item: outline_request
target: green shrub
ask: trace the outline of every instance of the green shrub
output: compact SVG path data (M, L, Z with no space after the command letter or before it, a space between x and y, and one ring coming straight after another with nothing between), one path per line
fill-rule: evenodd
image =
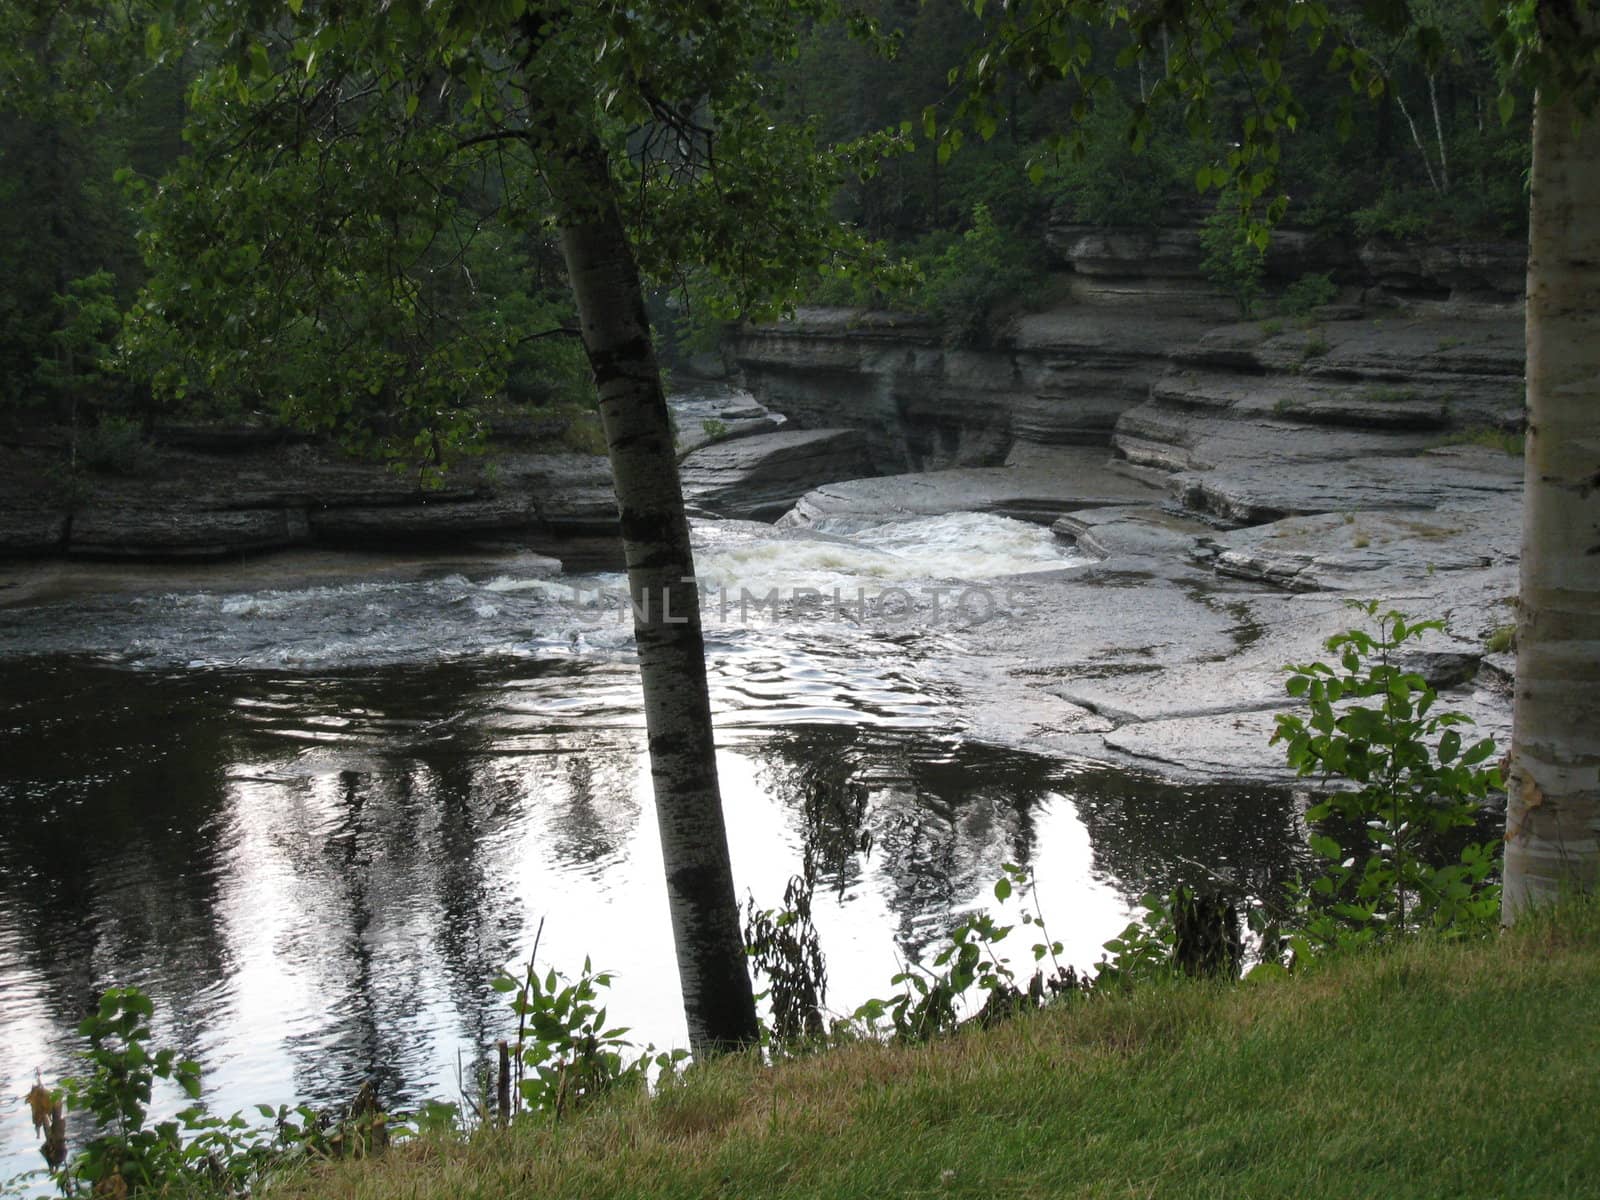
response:
M97 425L79 434L76 445L76 459L85 469L104 474L134 476L146 473L154 464L154 450L144 438L141 423L135 419L115 416L102 416Z
M1357 234L1363 238L1381 237L1402 240L1420 237L1429 231L1439 211L1438 196L1430 190L1418 188L1403 189L1386 187L1374 202L1353 212L1351 218Z
M1232 193L1223 193L1215 208L1202 224L1200 238L1202 252L1201 269L1207 280L1231 296L1237 305L1240 318L1251 318L1261 290L1264 262L1263 254L1251 240L1236 198Z
M551 968L541 976L535 966L536 946L520 978L504 971L490 983L495 990L508 995L518 1021L516 1040L501 1061L515 1071L515 1088L506 1077L498 1090L502 1122L522 1111L556 1120L618 1087L644 1087L652 1068L670 1075L688 1055L683 1051L656 1053L652 1046L635 1055L638 1048L626 1038L627 1029L610 1023L602 998L612 979L608 972L594 970L586 957L580 976L572 980Z
M1496 928L1500 911L1496 847L1490 842L1461 842L1477 821L1482 800L1502 785L1498 767L1480 765L1494 760L1495 744L1488 738L1466 743L1462 731L1473 723L1462 713L1436 711L1437 691L1419 674L1403 669L1398 660L1411 641L1444 625L1439 621L1409 622L1405 615L1369 602L1354 605L1372 621L1372 632L1355 628L1327 639L1326 647L1338 662L1290 665L1287 692L1305 702L1309 712L1278 714L1272 742L1284 744L1287 763L1303 776L1316 775L1346 784L1308 809L1312 850L1326 862L1322 873L1295 896L1289 943L1300 954L1371 940L1383 935L1426 926L1454 934L1487 932Z
M926 241L919 258L926 281L920 306L943 326L947 340L956 345L984 342L996 312L1038 292L1045 279L1037 265L1037 249L1027 240L996 224L986 204L975 205L970 228L959 236L935 235Z
M1062 158L1051 173L1064 206L1076 221L1097 226L1154 227L1171 218L1173 196L1192 197L1194 173L1205 157L1206 149L1175 126L1157 125L1150 130L1143 144L1137 150L1128 133L1133 109L1116 93L1107 93L1082 124L1082 158Z
M1338 294L1338 287L1333 281L1330 273L1307 273L1285 289L1280 300L1280 308L1287 315L1301 317L1309 316L1316 308L1334 301Z
M992 892L1001 905L1015 897L1021 907L1017 921L1039 939L1029 948L1035 968L1024 984L1000 948L1017 925L999 923L988 913L971 914L952 929L949 943L934 955L929 966L913 962L892 978L891 984L900 989L894 996L866 1000L853 1014L855 1028L875 1036L887 1019L889 1033L901 1040L920 1042L955 1031L961 1025L960 1004L970 991L983 995L983 1003L972 1019L984 1026L1022 1011L1082 992L1088 984L1075 970L1058 962L1063 943L1051 939L1044 925L1031 868L1007 863Z

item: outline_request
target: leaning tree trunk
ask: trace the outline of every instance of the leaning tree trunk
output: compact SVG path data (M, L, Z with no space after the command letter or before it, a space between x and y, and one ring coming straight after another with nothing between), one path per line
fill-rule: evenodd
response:
M719 794L699 603L672 431L634 256L618 211L608 165L597 143L568 156L556 185L564 212L560 239L596 384L612 470L634 611L652 777L676 955L691 1045L697 1054L733 1049L754 1043L759 1035Z
M1574 127L1575 110L1568 100L1538 102L1535 119L1526 314L1528 418L1516 684L1506 837L1504 919L1567 889L1590 889L1600 864L1600 112Z

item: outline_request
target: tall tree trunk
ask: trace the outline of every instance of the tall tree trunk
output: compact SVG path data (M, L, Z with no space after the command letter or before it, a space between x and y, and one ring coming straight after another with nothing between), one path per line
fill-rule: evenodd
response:
M734 1049L756 1042L758 1030L720 801L697 586L670 422L635 260L617 205L608 164L597 142L571 153L554 183L563 212L561 242L595 379L612 469L634 610L651 768L676 955L691 1046L697 1054Z
M1600 112L1577 125L1570 100L1539 100L1535 114L1526 313L1528 419L1516 686L1506 839L1504 915L1508 922L1529 905L1550 899L1564 888L1592 888L1600 865Z

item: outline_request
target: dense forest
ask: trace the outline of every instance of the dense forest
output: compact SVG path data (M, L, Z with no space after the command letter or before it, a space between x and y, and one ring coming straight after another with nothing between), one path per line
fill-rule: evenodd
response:
M228 195L196 185L198 165L226 137L228 101L200 50L162 56L113 102L86 102L82 76L48 69L49 88L0 123L0 257L0 424L68 429L75 463L107 470L137 470L140 434L153 422L219 419L318 426L401 460L436 451L438 434L469 445L495 413L537 407L557 415L583 412L591 390L553 232L513 195L517 178L466 160L431 203L363 209L371 178L386 171L388 146L329 135L321 155L343 155L349 194L326 198L314 220L297 211L292 195ZM841 245L824 271L782 296L779 303L849 303L921 312L942 322L951 341L981 340L1018 308L1057 302L1039 249L1048 219L1102 226L1201 225L1208 273L1249 309L1259 257L1243 240L1233 192L1196 186L1249 119L1249 87L1230 97L1223 82L1205 120L1152 102L1162 47L1128 65L1109 38L1090 49L1107 82L1090 107L1070 86L1012 74L1001 87L993 128L951 123L961 89L951 81L979 40L979 24L961 5L874 0L851 27L818 24L788 59L768 63L763 76L780 114L837 148L835 217L860 238ZM1310 119L1286 142L1275 185L1288 199L1284 223L1350 242L1376 238L1451 241L1521 237L1526 218L1527 110L1503 119L1503 80L1474 13L1440 14L1448 44L1426 63L1413 42L1384 34L1350 4L1338 37L1368 53L1382 86L1377 99L1353 95L1350 79L1300 50L1284 66ZM706 301L695 273L651 280L658 331L668 344L708 344L738 305ZM194 357L190 337L222 308L239 347L271 340L273 353ZM396 409L400 381L427 377L432 419L421 424ZM1303 279L1299 302L1314 302L1330 285L1325 275ZM286 324L281 307L292 292L303 311Z

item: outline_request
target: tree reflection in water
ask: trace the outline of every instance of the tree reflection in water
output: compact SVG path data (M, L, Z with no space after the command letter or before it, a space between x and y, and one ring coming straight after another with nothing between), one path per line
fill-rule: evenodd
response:
M218 671L143 672L59 657L9 661L0 700L0 1096L21 1097L36 1067L55 1077L68 1068L75 1024L104 985L136 983L157 1001L157 1036L203 1061L212 1103L225 1111L258 1101L345 1102L370 1078L390 1104L453 1092L457 1065L505 1034L507 1010L488 980L527 951L540 917L551 916L550 961L574 969L586 953L619 972L616 1010L637 1026L671 1010L672 971L634 688L625 666L537 661L436 664L307 675ZM777 904L789 873L811 871L818 882L819 927L846 1006L885 984L896 954L913 957L942 936L960 910L985 901L1004 861L1039 865L1041 889L1093 949L1141 892L1218 868L1250 873L1263 885L1287 875L1297 859L1294 805L1284 792L1243 788L1180 788L911 729L821 723L785 726L779 710L771 727L739 727L722 754L731 824L774 844L735 843L735 864L763 907ZM5 1120L0 1177L33 1164L25 1122ZM644 1036L672 1040L672 1024Z

